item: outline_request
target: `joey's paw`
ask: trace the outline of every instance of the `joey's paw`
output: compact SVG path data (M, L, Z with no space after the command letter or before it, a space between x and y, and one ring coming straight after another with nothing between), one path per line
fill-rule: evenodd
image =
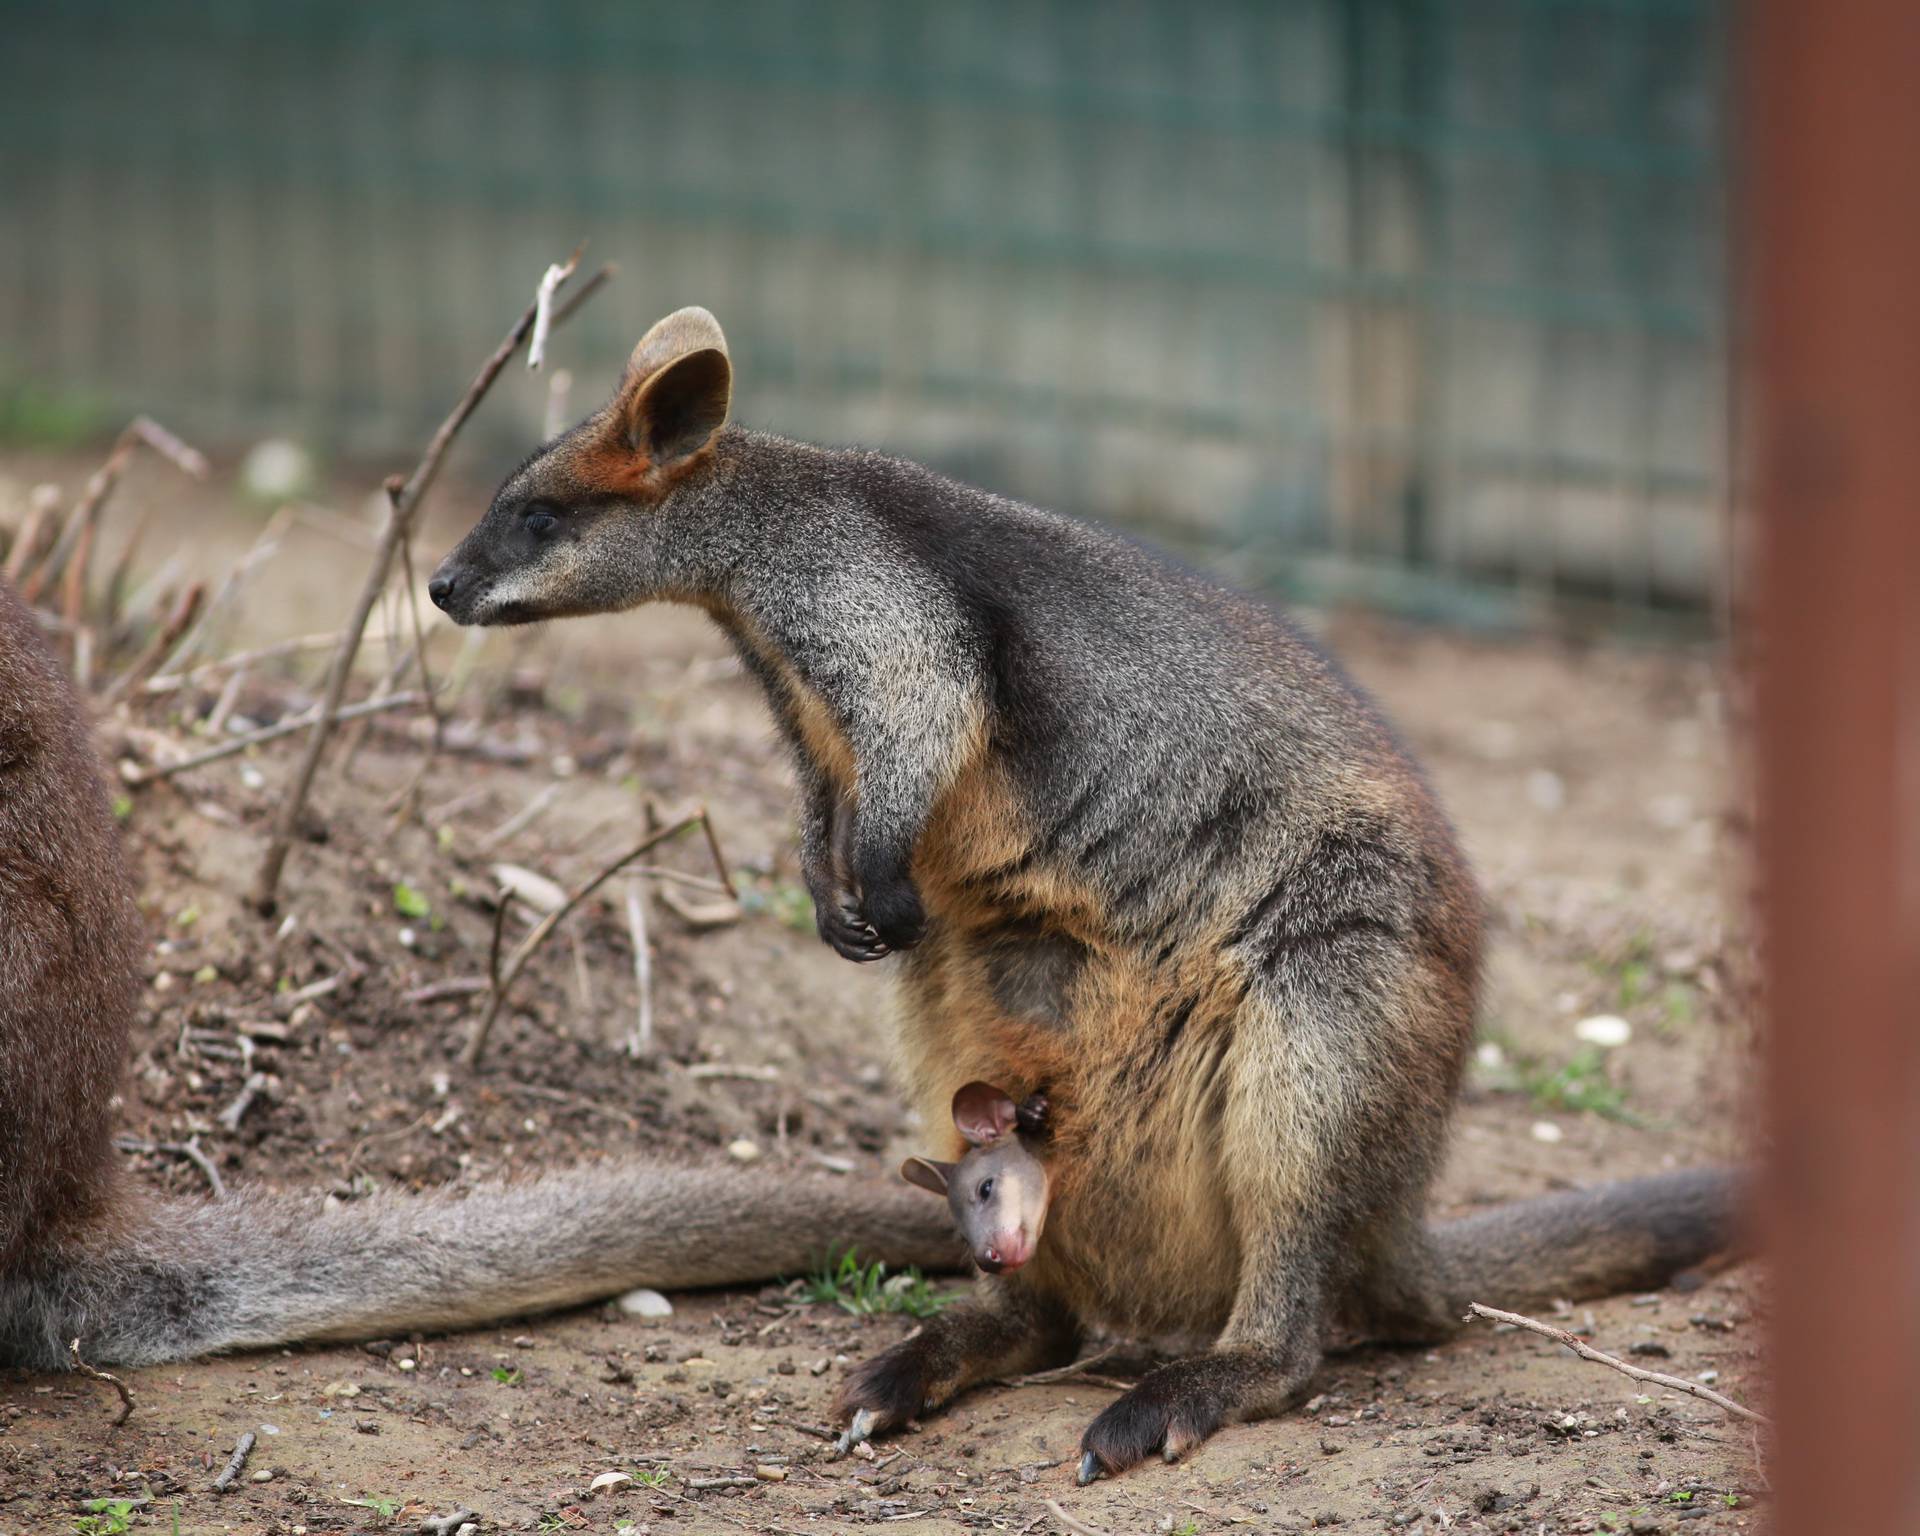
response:
M848 1423L836 1448L843 1454L860 1441L898 1429L923 1410L928 1394L926 1369L917 1339L909 1339L858 1365L845 1380L836 1398L836 1415Z
M1084 1486L1103 1474L1119 1474L1155 1454L1170 1462L1180 1458L1211 1435L1224 1421L1228 1407L1227 1383L1217 1361L1203 1356L1159 1367L1111 1404L1094 1420L1083 1436L1078 1481Z
M869 962L883 958L892 951L864 915L851 892L840 889L816 900L816 917L819 934L824 941L843 957L858 962Z

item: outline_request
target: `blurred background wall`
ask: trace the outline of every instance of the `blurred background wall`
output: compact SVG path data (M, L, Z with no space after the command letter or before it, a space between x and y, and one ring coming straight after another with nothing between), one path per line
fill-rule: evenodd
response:
M141 408L211 446L286 432L334 454L385 455L416 445L528 297L541 270L582 238L622 276L555 348L593 405L650 319L685 302L714 308L734 342L741 420L808 438L878 444L1033 500L1155 531L1247 581L1455 615L1595 602L1626 616L1709 613L1721 582L1726 400L1723 15L1714 0L766 0L708 4L470 0L0 0L0 423L22 432L75 400L116 419ZM539 393L527 389L475 422L495 457L518 456L539 434Z

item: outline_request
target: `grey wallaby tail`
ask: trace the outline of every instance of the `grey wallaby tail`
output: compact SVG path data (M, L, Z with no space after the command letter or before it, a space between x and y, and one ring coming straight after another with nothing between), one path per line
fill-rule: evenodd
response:
M1509 1309L1661 1288L1685 1271L1745 1246L1745 1175L1730 1169L1697 1169L1634 1179L1528 1200L1427 1227L1429 1258L1446 1314L1457 1321L1471 1301Z
M318 1198L245 1192L221 1202L131 1201L105 1223L48 1243L28 1266L0 1277L0 1365L58 1368L74 1338L90 1363L150 1364L222 1350L455 1329L599 1299L636 1286L683 1288L767 1280L806 1272L827 1253L854 1246L864 1258L937 1269L958 1268L964 1258L946 1209L903 1184L808 1174L626 1161L455 1195L385 1195L326 1210Z

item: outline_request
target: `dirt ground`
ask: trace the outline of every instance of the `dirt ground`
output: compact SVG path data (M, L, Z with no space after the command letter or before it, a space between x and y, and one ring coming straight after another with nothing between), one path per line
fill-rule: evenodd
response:
M916 1139L889 1080L888 966L849 966L818 944L797 875L787 776L759 700L704 620L657 609L525 634L435 638L436 670L464 676L450 748L427 774L418 817L395 828L384 807L420 762L418 715L381 716L344 775L336 753L287 877L284 928L240 905L294 756L284 743L126 793L124 812L155 948L120 1130L155 1144L198 1138L224 1177L355 1198L372 1188L475 1180L639 1148L747 1152L884 1176ZM1329 1362L1305 1411L1224 1431L1186 1462L1075 1488L1077 1435L1152 1353L1133 1342L1078 1379L975 1392L868 1457L834 1460L822 1430L842 1370L906 1333L911 1317L861 1316L780 1287L680 1297L664 1322L597 1307L459 1336L262 1354L128 1373L139 1411L116 1429L108 1389L80 1379L0 1376L0 1536L115 1529L87 1500L134 1499L130 1530L267 1533L405 1531L462 1508L482 1531L1066 1531L1046 1501L1104 1532L1762 1530L1766 1496L1748 1429L1694 1398L1627 1380L1533 1336L1479 1329L1434 1352L1357 1350ZM1738 911L1740 839L1718 656L1478 639L1323 615L1328 642L1395 717L1454 813L1497 915L1483 1039L1436 1202L1443 1213L1577 1183L1736 1157L1747 1127L1752 1042ZM474 997L409 998L415 988L485 973L495 864L508 861L572 886L637 836L649 797L668 810L706 802L746 895L740 920L705 928L651 900L653 1055L629 1055L638 992L618 882L534 958L478 1072L457 1065ZM1683 1291L1585 1305L1560 1318L1609 1350L1752 1401L1762 1397L1758 1274L1739 1266ZM211 654L340 623L365 560L353 517L292 529L212 636ZM192 495L135 485L115 516L149 509L148 554L177 549L217 581L261 526L222 490ZM102 719L105 759L151 760L158 732L186 743L221 699L220 677ZM227 700L229 727L272 720L312 696L318 655L256 669ZM207 1188L194 1164L161 1152L126 1152L141 1179L183 1195ZM430 563L471 516L479 495L443 492L422 549ZM1626 1018L1631 1041L1602 1051L1574 1035L1596 1013ZM208 1487L242 1431L260 1437L236 1490ZM0 475L74 482L80 465L15 456ZM697 837L664 851L659 863L697 875L711 868ZM255 1073L257 1092L233 1129L219 1120ZM497 828L544 795L540 814L490 845ZM590 1494L605 1471L637 1480Z

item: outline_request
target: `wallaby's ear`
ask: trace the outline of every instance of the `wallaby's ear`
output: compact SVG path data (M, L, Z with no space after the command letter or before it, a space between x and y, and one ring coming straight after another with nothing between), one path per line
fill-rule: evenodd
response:
M956 1091L952 1104L952 1115L957 1128L965 1139L974 1146L987 1145L1012 1132L1016 1125L1017 1111L1014 1101L999 1089L982 1081L972 1081Z
M724 334L715 318L705 309L689 306L657 322L635 347L621 385L620 408L629 446L655 464L671 464L703 449L727 418L731 393L731 367Z
M955 1164L915 1156L907 1159L901 1166L901 1176L908 1182L930 1192L944 1197L947 1193L950 1173Z

